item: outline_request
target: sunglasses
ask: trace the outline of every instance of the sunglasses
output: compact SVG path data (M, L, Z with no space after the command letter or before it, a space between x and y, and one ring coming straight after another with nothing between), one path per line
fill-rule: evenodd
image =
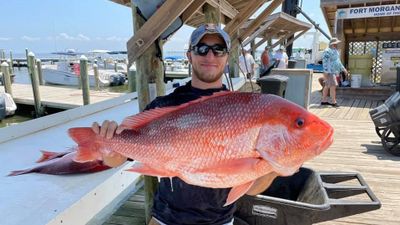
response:
M225 46L217 44L211 46L204 44L200 43L199 45L193 46L191 50L193 51L195 55L206 56L208 53L211 49L215 57L221 57L225 56L228 52L227 48Z

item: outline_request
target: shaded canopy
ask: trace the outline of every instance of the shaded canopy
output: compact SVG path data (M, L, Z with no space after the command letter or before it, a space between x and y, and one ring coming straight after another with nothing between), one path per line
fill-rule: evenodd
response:
M216 8L220 8L222 14L221 23L226 24L238 14L238 12L243 10L249 5L249 1L237 0L205 0L207 1L200 0L196 0L200 4L205 2ZM205 21L204 15L203 8L199 8L193 15L188 15L182 14L182 18L186 25L193 26L191 27L196 27L204 23ZM110 0L116 3L131 7L131 0ZM266 0L263 2L267 2L271 0Z
M243 43L243 45L247 45L250 42L256 38L261 38L264 42L270 38L279 40L272 46L274 47L281 42L291 36L298 32L302 34L309 30L313 26L310 24L299 20L294 17L282 12L280 12L269 16L253 34L246 39ZM243 25L241 29L247 29L248 25L252 23L252 18L245 23ZM255 47L257 47L263 43L258 42Z

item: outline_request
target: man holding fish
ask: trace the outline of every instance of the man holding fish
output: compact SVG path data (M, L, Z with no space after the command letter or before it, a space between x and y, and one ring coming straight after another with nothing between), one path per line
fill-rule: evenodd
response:
M161 177L160 183L154 198L154 204L150 224L185 225L203 224L214 225L226 225L233 224L234 202L244 194L255 195L264 191L278 175L286 176L295 173L302 163L325 150L332 142L333 129L328 124L294 104L275 96L250 93L240 93L228 92L222 81L223 71L228 59L231 42L227 33L215 24L205 24L194 30L190 38L189 50L187 56L193 68L192 81L185 85L176 89L172 94L157 98L147 106L145 112L126 118L120 126L115 121L104 121L101 126L94 122L89 132L86 128L71 128L69 134L79 145L77 161L85 162L100 157L109 166L118 166L130 158L138 161L131 170L142 174ZM127 145L129 141L132 147L120 147ZM102 145L106 147L94 148ZM88 143L94 141L95 145Z

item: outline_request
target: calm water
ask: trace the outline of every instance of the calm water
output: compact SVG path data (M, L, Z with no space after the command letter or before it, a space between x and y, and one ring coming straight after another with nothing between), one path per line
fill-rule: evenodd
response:
M18 107L16 114L10 117L8 117L0 121L0 128L9 126L33 119L32 113L28 110L19 110L19 108ZM31 83L27 70L27 68L23 68L19 69L14 67L15 71L14 83L29 84ZM125 85L109 87L104 87L103 91L116 92L120 92L118 93L126 92L128 88L126 83ZM76 87L70 87L72 89L76 89ZM68 87L69 86L62 86L64 87Z

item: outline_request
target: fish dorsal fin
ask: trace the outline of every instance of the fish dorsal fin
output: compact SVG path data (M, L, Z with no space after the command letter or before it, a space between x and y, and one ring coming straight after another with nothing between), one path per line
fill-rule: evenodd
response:
M232 94L234 92L224 91L220 91L222 92L217 92L210 96L204 96L189 102L176 106L171 106L159 108L152 109L132 116L126 117L121 124L121 125L124 129L128 129L137 130L146 125L152 121L162 117L168 114L185 108L191 105L199 103L216 97L223 96L228 94Z

